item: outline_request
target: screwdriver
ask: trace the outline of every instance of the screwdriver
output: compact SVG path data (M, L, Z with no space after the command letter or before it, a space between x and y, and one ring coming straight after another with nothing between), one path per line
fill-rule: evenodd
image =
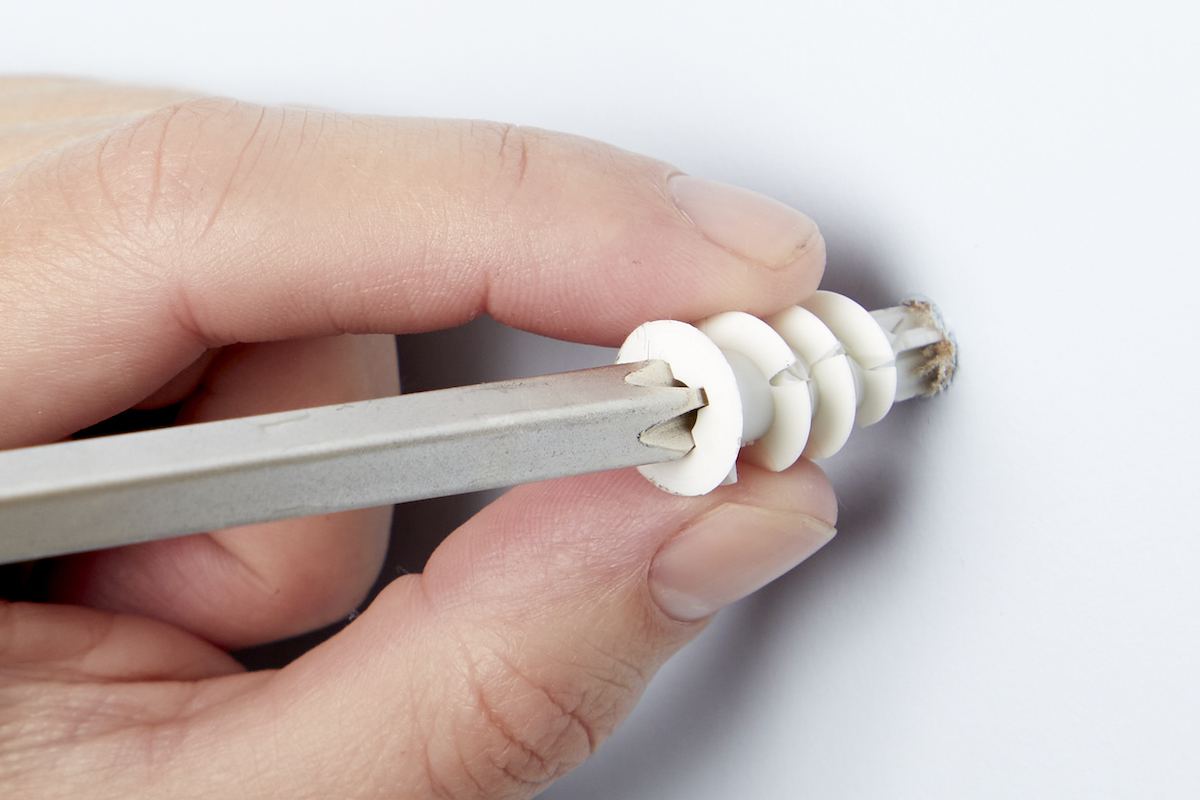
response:
M65 442L0 452L0 564L283 519L332 513L633 466L659 487L676 494L699 495L736 480L736 458L776 472L802 458L824 458L841 449L854 425L867 426L883 418L894 402L939 392L949 384L957 363L957 347L934 306L918 300L870 313L844 296L821 290L806 302L763 320L742 312L725 312L692 325L670 320L649 321L630 334L612 366L336 405Z

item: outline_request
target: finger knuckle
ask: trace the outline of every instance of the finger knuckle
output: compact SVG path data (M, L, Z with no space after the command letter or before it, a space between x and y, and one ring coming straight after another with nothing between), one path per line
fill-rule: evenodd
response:
M203 250L205 235L224 218L228 200L258 167L260 156L271 146L282 122L280 113L229 99L189 99L148 113L92 139L81 140L33 168L39 181L53 192L39 192L39 218L53 232L51 262L72 277L104 273L113 286L137 287L138 296L168 298L166 305L185 322L189 319L185 287L187 274L179 268L196 257L213 257Z
M97 179L102 199L106 200L122 232L151 246L166 240L174 244L203 236L219 219L223 206L236 185L253 171L268 142L268 129L279 122L268 109L224 99L189 100L155 112L108 135L97 155Z
M626 715L644 686L645 678L636 667L616 657L597 658L594 652L583 658L543 664L533 670L516 657L494 649L481 656L476 652L465 675L464 694L453 724L453 757L429 759L431 785L442 787L453 797L465 790L489 796L494 792L537 790L569 772L589 758Z

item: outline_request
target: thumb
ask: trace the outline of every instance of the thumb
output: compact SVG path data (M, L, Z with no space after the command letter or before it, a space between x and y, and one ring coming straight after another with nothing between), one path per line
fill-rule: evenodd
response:
M812 463L802 462L784 474L766 474L746 467L739 482L697 499L662 494L630 470L514 488L451 536L433 555L424 573L396 580L351 627L273 677L267 695L221 723L201 740L226 743L248 776L260 774L255 765L272 762L271 796L352 796L528 797L588 758L630 711L651 676L671 654L695 636L709 615L788 570L830 540L836 505L825 477ZM284 713L264 723L263 703Z

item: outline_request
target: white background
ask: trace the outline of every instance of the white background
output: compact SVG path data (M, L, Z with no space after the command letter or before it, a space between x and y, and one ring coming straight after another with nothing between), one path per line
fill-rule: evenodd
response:
M88 75L365 112L489 118L572 131L662 158L695 175L742 184L804 209L821 223L831 253L827 284L874 306L917 290L937 300L955 323L962 351L961 378L937 401L899 409L826 466L843 500L839 538L789 577L723 613L698 643L667 666L632 719L589 764L548 792L555 798L1193 798L1200 781L1200 627L1196 308L1200 255L1200 12L1194 2L937 1L543 2L41 2L6 0L0 19L0 70ZM606 355L508 338L477 371L509 375L602 360Z

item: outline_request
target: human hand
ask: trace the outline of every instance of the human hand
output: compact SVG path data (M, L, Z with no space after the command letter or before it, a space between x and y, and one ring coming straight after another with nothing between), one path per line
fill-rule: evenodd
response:
M384 119L258 106L73 81L9 79L0 87L0 449L52 442L129 408L181 404L180 423L380 397L398 389L392 335L451 326L485 312L512 326L571 340L612 346L647 318L695 319L732 308L765 316L812 293L824 267L823 241L807 219L759 195L681 176L667 165L584 139L488 123ZM718 610L802 561L831 537L836 503L821 471L804 461L781 475L740 467L738 483L697 498L670 497L628 470L518 486L455 532L436 550L423 573L396 580L344 631L281 670L247 673L224 651L296 634L343 617L360 601L376 575L387 543L388 508L278 522L62 558L49 565L50 604L0 604L0 797L527 797L587 758L628 713L654 671Z

